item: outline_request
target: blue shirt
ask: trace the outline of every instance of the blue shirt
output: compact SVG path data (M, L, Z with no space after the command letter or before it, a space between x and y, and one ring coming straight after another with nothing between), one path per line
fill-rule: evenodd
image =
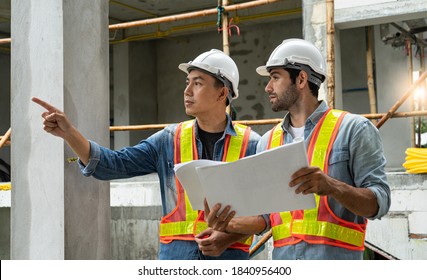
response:
M90 140L90 158L86 167L79 160L80 169L85 176L92 176L98 179L107 180L127 178L144 175L152 173L157 173L159 177L162 205L163 216L169 213L176 207L177 199L177 192L175 183L174 164L174 138L177 124L173 124L154 134L145 140L140 141L137 145L124 148L118 151L114 151L104 147ZM227 114L227 125L223 135L214 145L213 161L221 161L223 156L223 149L226 135L237 135L232 124L231 119ZM256 146L260 137L256 132L251 131L245 156L253 155L256 151ZM195 127L196 144L199 157L201 159L202 151L202 144L198 135L197 121Z
M108 180L126 178L144 175L152 173L157 173L159 177L163 216L171 212L177 206L177 190L175 182L174 163L174 140L176 129L178 124L172 124L134 146L124 148L118 151L114 151L104 147L90 140L90 158L86 167L79 159L79 165L82 172L85 176L92 176L101 180ZM165 259L169 260L173 259L182 260L186 259L190 260L195 259L249 259L249 254L241 250L227 249L220 257L210 257L204 256L198 248L198 244L194 241L185 241L177 240L166 244L160 243L159 255L159 259ZM218 161L222 160L226 135L236 136L237 134L232 124L231 119L227 114L227 124L223 135L214 145L213 160ZM257 143L260 137L256 132L251 131L245 156L256 154L256 149ZM198 134L198 127L196 121L195 126L195 132L197 151L200 159L202 157L202 143Z
M387 213L391 204L390 192L385 171L386 160L383 153L382 141L378 129L367 119L359 115L351 114L346 114L342 122L330 154L328 172L329 176L357 188L368 188L375 194L379 208L377 215L368 219L379 219ZM273 259L362 259L363 252L350 250L328 245L314 245L302 241L295 245L273 248ZM307 147L314 129L319 120L328 109L326 102L322 101L318 107L305 122L304 139ZM356 223L364 223L366 218L353 214L332 198L328 196L328 202L333 212L342 219ZM285 132L284 143L292 143L294 137L289 133L290 123L290 116L288 112L282 123L282 128ZM257 152L264 151L267 147L272 130L263 135L258 145Z

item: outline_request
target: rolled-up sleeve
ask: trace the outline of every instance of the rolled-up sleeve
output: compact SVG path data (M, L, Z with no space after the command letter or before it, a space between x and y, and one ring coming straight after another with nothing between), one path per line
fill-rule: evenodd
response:
M94 173L97 166L100 160L100 154L101 152L99 144L95 142L89 140L90 146L90 154L89 161L87 165L84 165L82 161L79 159L78 161L79 167L83 175L88 177L92 175Z
M367 188L371 190L376 196L378 206L378 210L375 216L366 218L373 220L374 219L379 219L385 215L386 215L389 210L391 202L391 197L390 188L387 182L387 178L385 170L386 163L386 159L383 152L383 148L381 138L378 129L374 127L370 121L366 120L358 124L350 148L352 155L352 165L354 172L354 179L356 186Z
M372 217L369 217L370 220L379 219L388 213L390 206L391 199L390 198L390 192L383 188L373 187L368 187L374 194L376 196L379 209L376 215Z

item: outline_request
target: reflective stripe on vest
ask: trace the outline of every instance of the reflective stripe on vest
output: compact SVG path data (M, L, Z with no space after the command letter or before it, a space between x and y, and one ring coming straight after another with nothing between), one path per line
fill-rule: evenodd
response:
M193 210L186 194L179 181L175 177L175 181L178 195L177 201L177 205L173 211L162 218L160 225L160 241L167 244L173 240L194 240L194 236L206 229L207 225L203 218L203 211ZM176 131L174 142L174 163L176 164L190 161L198 159L194 128L195 120L191 120L178 124ZM234 128L237 134L236 136L226 135L222 160L229 162L237 160L245 155L250 135L250 128L239 124L234 124ZM252 236L243 241L236 243L229 247L248 251L252 241Z
M275 247L279 247L294 244L303 240L309 243L318 244L327 244L341 247L353 250L363 250L366 224L358 224L346 221L336 216L330 209L327 200L327 196L321 197L315 194L316 208L302 211L297 211L277 213L271 214L272 229ZM317 166L326 173L328 172L329 155L343 118L346 113L338 110L328 110L317 124L312 136L307 152L309 160L311 166ZM273 129L268 148L274 148L278 143L277 138L283 139L284 133L280 124Z

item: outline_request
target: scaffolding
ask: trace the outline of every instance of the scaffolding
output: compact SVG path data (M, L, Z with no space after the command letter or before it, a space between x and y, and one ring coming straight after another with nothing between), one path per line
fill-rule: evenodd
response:
M236 11L243 9L247 9L282 1L280 0L257 0L233 5L229 5L228 0L218 0L218 6L214 8L168 16L147 19L109 25L109 30L112 31L123 29L177 21L217 14L222 26L218 29L222 31L223 49L224 53L230 56L230 46L229 41L230 29L232 26L227 12ZM425 83L427 76L427 72L421 72L419 78L409 87L398 101L385 113L377 113L376 106L377 108L374 86L372 47L372 27L367 27L367 50L366 54L367 70L367 80L370 104L370 113L361 115L372 120L378 129L387 121L392 118L406 118L410 117L412 121L412 137L416 134L414 130L415 124L415 117L418 117L418 122L420 122L420 117L427 116L427 111L421 110L414 110L414 104L411 105L412 112L403 112L397 113L398 108L413 94L415 89ZM329 107L335 108L335 83L334 22L334 0L326 0L327 58L327 68L328 72L327 89L327 95ZM147 125L110 126L110 132L123 131L149 130L165 128L168 124L151 124ZM251 126L254 125L275 125L283 119L265 119L263 120L238 120L234 122ZM11 128L9 128L3 136L0 136L0 148L11 145ZM270 229L251 250L250 254L255 253L263 244L269 240L272 234ZM0 39L0 44L11 44L11 38ZM121 40L112 43L128 42L132 39L127 39ZM415 139L413 139L411 144L416 145ZM422 65L424 65L423 57L422 55ZM420 137L420 130L417 135ZM412 53L409 58L412 59ZM420 144L420 138L417 143Z

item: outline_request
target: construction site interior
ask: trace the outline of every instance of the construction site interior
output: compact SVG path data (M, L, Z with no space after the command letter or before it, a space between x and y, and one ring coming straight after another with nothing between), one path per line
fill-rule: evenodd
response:
M377 126L382 137L387 164L386 169L392 196L391 209L385 217L368 223L365 258L370 259L427 259L427 162L405 167L407 148L427 148L427 91L425 57L427 42L427 6L425 0L360 0L356 1L294 0L201 0L193 1L159 0L75 1L53 0L37 2L31 1L0 0L0 259L156 259L158 255L158 228L161 215L161 198L156 174L108 182L82 177L72 151L58 139L46 135L41 127L40 109L31 102L31 96L38 96L62 108L87 137L113 149L134 145L169 124L189 119L185 113L182 99L186 76L177 68L180 63L190 61L200 53L212 49L222 50L235 60L240 72L239 98L233 102L230 111L234 119L250 126L261 135L270 129L282 119L285 112L273 112L264 89L268 80L255 72L256 67L265 63L273 49L284 40L290 38L303 38L315 44L325 56L330 75L321 88L319 98L327 100L329 106L365 116ZM272 244L270 239L265 248L255 259L271 259Z

